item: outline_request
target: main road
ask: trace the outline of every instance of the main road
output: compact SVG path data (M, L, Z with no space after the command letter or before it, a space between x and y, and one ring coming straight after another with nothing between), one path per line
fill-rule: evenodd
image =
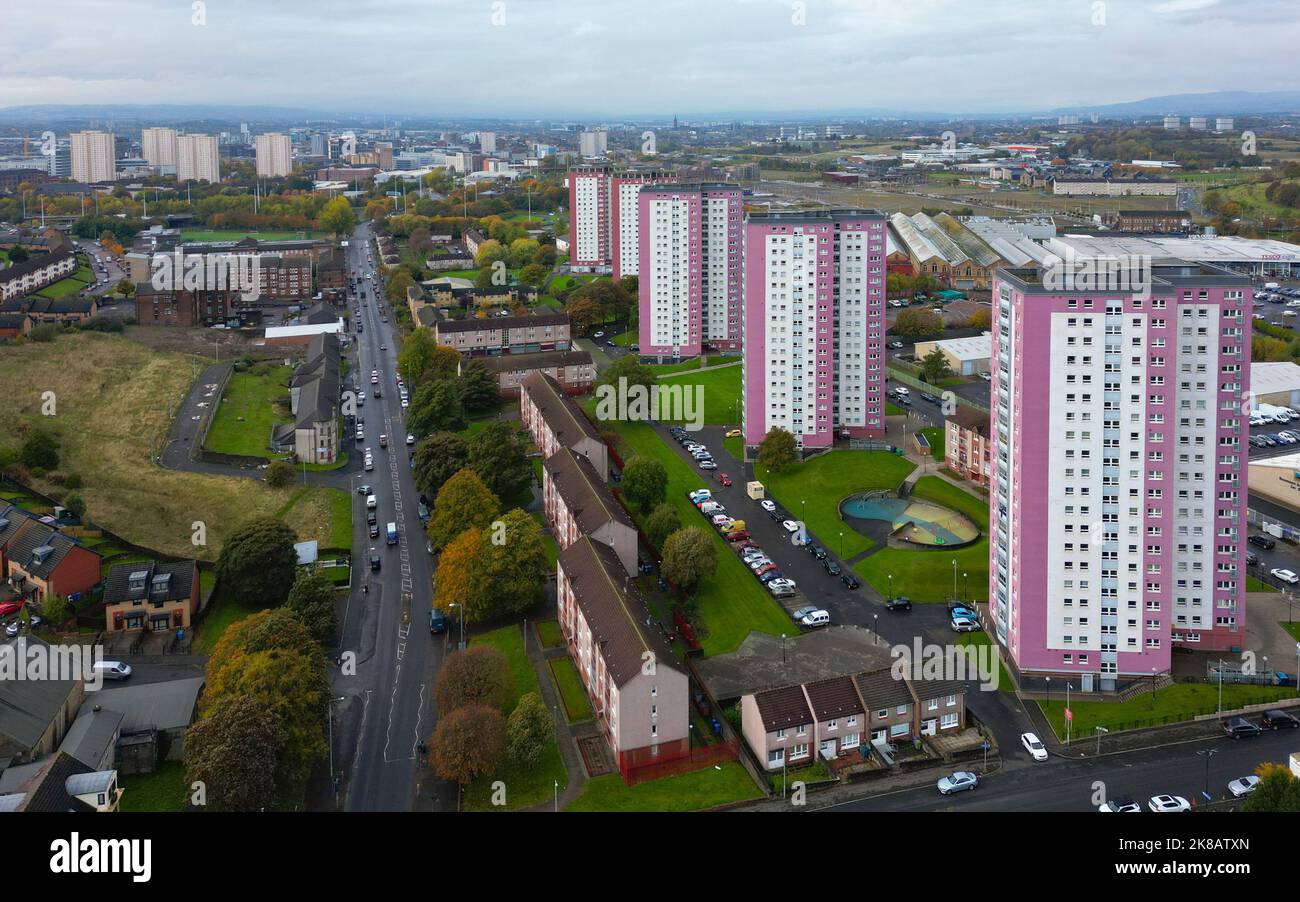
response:
M395 326L387 311L371 260L375 251L370 224L362 223L354 232L347 246L348 270L357 272L358 290L351 293L350 305L359 307L364 330L356 335L351 383L368 397L356 411L364 420L364 441L355 441L353 433L343 437L351 457L360 465L368 447L375 456L372 472L353 467L354 553L353 588L343 620L343 639L339 646L345 668L335 672L333 700L349 713L334 739L333 755L352 766L343 785L346 811L406 811L415 804L419 744L430 736L436 724L431 685L443 656L444 636L431 637L428 627L432 593L433 562L426 549L406 437L405 421L395 380L397 344ZM377 500L378 539L369 538L364 497L355 490L362 484L370 485ZM439 807L455 804L454 790L438 787L430 795ZM399 541L391 545L386 542L386 525L396 522ZM380 555L380 571L370 571L371 553ZM349 652L355 656L355 674L346 673ZM379 383L372 386L370 372L378 370ZM379 435L387 434L387 448L380 448Z

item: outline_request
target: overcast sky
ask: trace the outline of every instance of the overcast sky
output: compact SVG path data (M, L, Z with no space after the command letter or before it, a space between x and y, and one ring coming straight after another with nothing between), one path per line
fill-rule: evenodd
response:
M56 103L203 103L277 105L378 113L498 117L625 117L703 113L884 108L937 112L1023 111L1141 99L1165 94L1226 90L1291 90L1300 87L1300 3L1292 0L721 0L206 0L201 25L187 0L18 0L6 4L0 35L0 105Z

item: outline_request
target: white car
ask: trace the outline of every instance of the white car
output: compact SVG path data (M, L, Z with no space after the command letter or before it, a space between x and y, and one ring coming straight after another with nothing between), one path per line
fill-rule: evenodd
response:
M592 337L599 338L603 337L605 333L602 331L597 331L593 333Z
M1192 809L1189 803L1184 797L1169 795L1158 795L1152 797L1147 804L1150 811L1159 813L1164 812L1187 812Z
M408 433L406 437L406 443L408 446L413 445L416 443L415 435Z
M688 496L693 503L698 504L703 501L708 500L711 496L711 491L707 489L699 489L689 493Z
M799 529L799 525L796 521L790 520L784 520L781 525L788 533L796 533Z
M702 470L717 470L717 463L711 459L700 460L699 465Z
M978 776L972 772L959 771L940 779L937 784L938 791L945 796L955 792L974 789L978 784Z
M953 631L958 633L967 632L974 632L980 630L980 625L978 621L968 617L960 616L952 618L950 625Z
M776 503L768 499L764 499L759 502L760 506L764 511L771 512L776 510Z
M711 519L712 524L716 526L725 526L734 522L732 518L724 513L720 513L712 516Z
M1035 761L1044 761L1048 759L1049 755L1047 749L1035 734L1030 731L1021 735L1020 739L1022 744Z
M1276 568L1270 569L1270 574L1277 579L1292 585L1300 583L1300 577L1294 572L1288 569Z
M1254 775L1250 775L1230 781L1227 788L1234 798L1242 798L1251 794L1257 787L1260 781L1259 777Z
M1130 797L1121 797L1119 798L1110 800L1099 806L1099 812L1104 813L1140 813L1142 809L1139 803Z
M831 622L829 612L822 610L818 610L804 616L799 622L804 627L810 629L825 626L829 626Z
M797 588L796 582L791 579L782 577L771 581L767 584L770 589L786 589L793 590Z

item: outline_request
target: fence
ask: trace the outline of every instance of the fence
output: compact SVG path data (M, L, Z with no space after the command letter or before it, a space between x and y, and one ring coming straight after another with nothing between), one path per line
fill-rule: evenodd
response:
M938 387L891 365L888 369L888 377L916 389L935 395L943 399L946 393L951 393L951 397L959 404L971 407L985 413L990 413L990 408L986 405L947 389Z
M1265 515L1248 507L1246 517L1248 524L1258 526L1262 531L1271 536L1283 539L1294 544L1300 544L1300 530L1292 527L1284 523L1276 522Z

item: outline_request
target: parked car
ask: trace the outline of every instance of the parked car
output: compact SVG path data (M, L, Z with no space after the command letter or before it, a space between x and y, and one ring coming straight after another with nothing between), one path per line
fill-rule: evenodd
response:
M1250 775L1232 780L1228 784L1228 789L1231 795L1235 798L1242 798L1251 794L1257 787L1260 781L1260 777L1253 775Z
M1131 797L1127 796L1123 796L1110 800L1098 807L1099 811L1105 813L1140 813L1142 809L1139 803Z
M101 660L95 662L93 667L94 673L107 680L127 680L132 674L132 669L130 665L119 661Z
M741 437L743 433L740 429L733 429L725 432L725 437L728 438Z
M953 631L958 633L979 631L980 625L977 620L969 617L959 616L954 616L951 621L951 627Z
M1243 716L1233 717L1222 723L1222 728L1225 734L1233 739L1250 738L1258 737L1262 732L1260 726L1248 720Z
M437 608L432 608L430 614L430 634L440 634L446 632L448 624L448 620L445 614Z
M25 605L25 600L18 600L0 603L0 618L18 612Z
M758 575L759 581L766 585L776 580L784 579L783 575L774 563L771 570L766 569Z
M795 588L791 585L787 585L783 580L774 580L768 584L768 589L775 598L792 597L795 593Z
M717 464L711 459L706 459L699 462L699 465L701 469L708 471L717 469Z
M910 600L907 596L894 596L886 600L886 608L890 611L912 611L912 604Z
M1187 812L1192 809L1189 803L1184 797L1169 795L1152 796L1148 803L1149 810L1153 812Z
M800 623L804 628L812 629L830 625L831 621L829 612L822 610L816 610L800 619Z
M1043 761L1048 760L1049 755L1047 749L1038 737L1033 732L1026 732L1020 736L1022 745L1029 753L1032 759L1036 761Z
M840 565L832 559L826 558L822 563L823 568L830 576L839 576L842 571Z
M730 476L725 473L719 473L717 476L719 484L725 487L729 487L732 486L733 482Z
M1272 550L1276 545L1276 540L1265 535L1259 534L1249 536L1248 543L1266 550Z
M781 522L782 527L789 533L796 533L799 529L798 523L793 520L787 519Z
M810 543L806 547L807 552L819 560L825 560L827 556L827 553L825 549L818 545Z
M1283 568L1274 568L1270 570L1270 575L1279 580L1292 585L1300 584L1300 577L1293 571Z
M809 605L798 609L791 613L791 618L797 622L802 620L805 617L815 612L820 609L815 605Z
M748 539L752 536L750 533L744 530L734 530L725 534L725 537L728 542L740 542Z
M1270 709L1263 712L1261 722L1263 726L1274 730L1300 727L1300 719L1282 709Z
M959 771L939 779L937 785L938 791L944 795L949 795L955 792L972 790L978 786L978 778L975 773L967 771Z
M842 583L850 590L855 590L859 588L861 584L859 579L847 572L843 572L840 577Z
M776 510L776 503L769 499L762 499L759 503L761 508L765 511L771 512Z

